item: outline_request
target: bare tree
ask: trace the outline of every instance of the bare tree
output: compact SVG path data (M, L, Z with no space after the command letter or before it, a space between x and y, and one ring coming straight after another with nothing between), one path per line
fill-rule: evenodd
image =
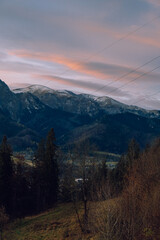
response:
M91 198L91 191L93 188L93 183L95 168L95 164L94 160L93 153L96 149L96 147L92 145L87 141L83 142L76 145L73 151L72 158L75 166L74 168L75 172L75 176L79 177L78 182L75 186L76 190L75 188L74 194L76 194L73 199L74 205L76 212L77 218L82 232L87 232L89 231L88 220L89 211L90 207L89 205L89 201ZM77 206L77 200L82 200L83 208L83 220L80 216Z
M134 159L130 168L128 168L127 173L124 179L122 192L116 198L112 199L110 195L109 188L102 188L98 193L99 197L99 201L96 205L96 209L93 213L93 228L97 230L100 235L100 239L114 240L123 240L146 239L157 239L157 236L159 236L160 222L160 177L160 166L159 162L160 150L160 141L157 141L153 146L148 148L139 155L138 159ZM105 195L105 200L101 197Z

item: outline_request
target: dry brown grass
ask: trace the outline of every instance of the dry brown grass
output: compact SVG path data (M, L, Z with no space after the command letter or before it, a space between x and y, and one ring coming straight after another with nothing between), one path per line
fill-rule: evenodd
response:
M111 240L156 240L160 239L160 142L159 142L141 154L139 158L135 162L132 168L128 171L128 175L126 177L126 186L124 186L124 189L119 198L112 200L105 201L101 201L101 196L102 196L109 200L110 196L109 191L107 193L107 187L105 187L105 191L99 192L100 203L96 205L96 209L93 211L92 216L93 221L92 225L95 231L100 234L100 239Z
M90 239L94 240L96 239L94 235L94 234L89 233L85 234L82 234L80 229L72 203L68 203L66 204L62 204L58 205L55 209L50 209L52 210L30 217L26 217L26 218L22 220L18 220L11 224L6 227L4 235L4 239L7 240L63 240L84 240L82 239L90 240ZM81 215L81 204L79 204L80 212Z

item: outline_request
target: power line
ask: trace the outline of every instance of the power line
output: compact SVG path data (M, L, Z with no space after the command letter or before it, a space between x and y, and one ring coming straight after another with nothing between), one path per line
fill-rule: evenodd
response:
M127 38L131 35L135 33L149 24L153 22L159 18L160 18L160 15L155 17L154 18L147 22L143 24L134 30L129 32L122 37L111 43L102 49L89 56L89 57L84 60L84 62L87 62L95 56L105 51L106 50L107 50L115 45L121 41ZM67 69L61 73L60 73L59 77L63 76L64 74L73 71L71 70L76 70L79 68L74 68L72 69ZM46 84L50 82L52 80L48 80L46 83ZM78 64L77 65L78 67Z
M84 62L89 62L87 61L91 59L95 56L112 47L121 41L127 38L131 35L135 33L157 19L160 18L160 16L156 16L156 17L145 23L139 27L132 31L127 33L127 34L115 41L111 43L102 49L89 56L89 57L84 60ZM109 83L91 92L91 94L99 91L106 87L111 85L127 76L131 75L130 74L135 72L145 66L157 59L160 58L160 56L159 56L152 58L152 59L140 66L116 79L116 80ZM120 88L113 89L112 91L108 92L108 94L118 90L119 89L120 89L142 77L149 74L150 73L154 71L159 68L160 68L160 66L159 66L147 72L140 75L139 77L135 78L119 87ZM79 63L78 65L77 63L77 68L69 69L66 70L61 73L60 76L64 75L64 74L73 70L79 69L78 68ZM160 91L158 91L155 93L148 96L152 96L158 94ZM141 99L132 104L140 103L138 102L143 101L143 99ZM51 81L50 79L47 83Z
M86 60L88 60L93 57L103 52L103 51L108 49L116 44L121 41L127 38L134 33L135 33L149 24L159 18L160 18L160 14L159 16L157 16L149 21L140 26L134 30L129 32L128 33L117 40L108 45L102 49L98 51L94 54L87 58Z
M159 90L155 92L152 94L151 94L148 96L149 98L153 96L158 94L159 92L160 94L160 90ZM142 101L145 101L144 97L139 100L131 104L134 105Z
M142 65L138 67L133 70L132 70L129 72L123 75L115 80L110 82L107 84L106 84L99 88L91 92L91 94L99 91L106 87L111 86L109 85L113 84L118 81L124 78L125 77L130 75L130 74L135 72L145 66L157 59L160 58L160 54L159 56L153 58ZM108 94L110 93L109 91Z
M145 76L159 68L160 68L160 66L159 66L155 68L150 71L144 73L139 76L124 84L117 88L112 90L109 92L107 93L109 94L118 90L133 82L142 77Z
M116 91L124 87L130 83L137 80L137 79L142 78L142 77L147 75L152 72L155 71L155 70L160 68L160 66L158 66L153 69L140 75L140 76L133 79L125 84L124 84L118 88L114 89L108 93L110 93ZM157 91L149 95L149 97L151 97L159 93L160 93L160 90ZM146 99L142 98L141 99L131 104L134 105L140 102L145 100Z

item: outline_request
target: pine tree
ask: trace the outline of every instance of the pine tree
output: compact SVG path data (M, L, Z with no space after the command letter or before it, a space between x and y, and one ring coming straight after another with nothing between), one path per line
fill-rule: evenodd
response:
M43 140L39 143L37 151L35 155L35 192L36 208L38 212L46 209L53 206L53 204L57 201L58 189L58 169L57 158L56 153L57 147L55 144L55 140L56 142L54 131L52 127L47 136L46 143L46 145L44 140Z
M35 162L36 168L41 169L43 168L44 161L45 157L45 142L43 138L38 145L38 148L35 155Z
M136 139L132 139L129 143L128 145L128 149L126 157L127 162L127 166L130 170L131 169L134 162L134 161L138 159L140 153L140 149L139 144L134 140Z
M35 193L36 207L36 211L38 212L45 209L46 205L46 198L45 194L46 190L45 177L45 141L42 139L38 145L38 147L37 151L35 155L35 172L34 170L35 180L34 184L35 188Z
M26 214L30 212L31 206L29 203L28 199L29 193L29 188L26 175L25 164L25 159L23 155L18 155L20 154L16 155L16 163L14 166L14 178L13 197L13 211L14 217L23 218Z
M5 239L3 237L3 229L5 226L5 225L9 220L9 218L5 211L5 209L6 208L2 207L0 209L0 230L1 240Z
M101 180L103 183L106 181L108 172L108 169L106 165L106 161L107 160L103 159L101 165L100 166L100 170L99 168L100 174L99 172Z
M137 161L140 154L140 149L139 144L134 140L136 139L132 139L129 143L128 145L128 149L126 155L122 155L120 160L117 165L116 170L115 168L114 173L112 177L114 177L114 181L117 193L122 191L122 189L126 186L128 182L128 178L133 166L134 163L135 165L135 161Z
M5 136L4 135L0 148L0 205L5 207L7 213L11 214L12 210L12 189L13 171L13 167L11 158L12 152L11 148L7 141L7 137Z
M45 172L46 189L47 203L47 207L51 207L57 200L58 190L58 166L56 157L56 153L57 147L55 144L56 139L55 138L55 134L53 128L49 131L46 142L45 162L44 168Z

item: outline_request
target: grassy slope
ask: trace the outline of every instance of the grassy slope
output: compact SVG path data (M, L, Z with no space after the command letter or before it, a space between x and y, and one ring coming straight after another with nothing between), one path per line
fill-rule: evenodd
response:
M73 204L69 203L65 204L59 204L56 208L44 213L34 216L30 217L26 217L26 218L22 220L18 220L8 226L4 233L4 239L7 240L65 240L63 239L72 240L79 240L84 239L89 240L93 240L96 239L92 236L88 234L84 236L82 236L74 211Z

